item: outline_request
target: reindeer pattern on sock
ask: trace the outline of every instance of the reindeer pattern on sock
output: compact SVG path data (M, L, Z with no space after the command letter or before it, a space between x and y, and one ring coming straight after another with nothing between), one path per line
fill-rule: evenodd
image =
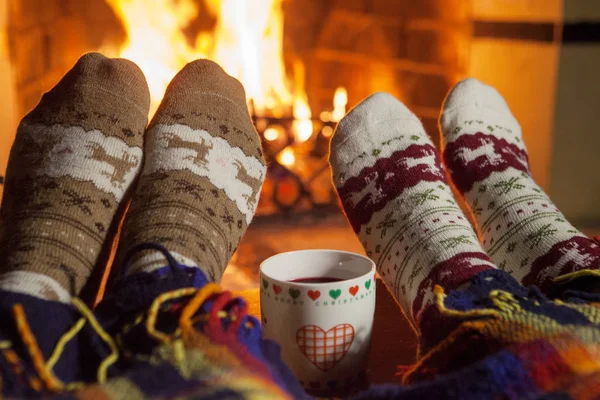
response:
M189 171L208 180L206 190L223 190L225 195L235 202L239 211L245 215L248 224L256 208L265 173L264 163L255 156L246 154L240 147L233 145L223 138L212 134L204 129L196 129L183 125L157 125L148 131L147 135L150 151L161 152L162 156L157 158L152 154L147 154L143 175L150 176L161 171L164 173L170 171ZM202 201L203 193L196 196L192 196L194 201Z
M24 139L18 151L32 155L29 162L38 168L32 168L36 175L57 178L68 176L79 181L90 181L99 189L114 196L119 201L124 194L128 182L136 175L141 165L142 155L142 148L135 146L129 146L123 139L113 136L107 136L98 130L86 131L82 128L77 126L67 127L56 125L50 127L40 124L22 124L20 129L24 131L22 135ZM89 170L101 172L97 174L90 174ZM35 156L36 153L43 154Z
M213 149L213 143L208 143L202 138L200 138L200 142L190 141L186 141L174 133L170 132L167 132L162 134L162 139L166 140L166 148L171 149L180 149L193 150L197 154L183 157L184 160L191 160L196 165L200 167L205 167L208 163L208 158L209 151Z
M112 173L104 171L101 174L108 177L112 185L120 187L126 183L126 176L131 170L133 168L139 165L140 161L137 156L125 152L120 156L114 156L108 153L107 150L98 143L93 142L86 146L91 151L91 155L87 157L104 163L108 163L113 168Z
M237 168L236 179L237 179L251 188L251 194L242 194L250 211L255 212L258 194L262 186L262 177L256 178L248 174L246 167L238 160L234 160L233 165Z

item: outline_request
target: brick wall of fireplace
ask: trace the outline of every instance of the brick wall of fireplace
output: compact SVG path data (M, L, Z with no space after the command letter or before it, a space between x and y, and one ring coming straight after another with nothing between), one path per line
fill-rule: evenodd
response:
M8 20L7 30L9 47L15 75L15 88L17 95L17 111L20 117L31 110L37 103L44 92L53 86L83 53L98 50L105 42L120 41L124 40L124 33L118 20L103 0L1 0L7 2Z
M353 105L375 91L387 91L402 100L420 116L429 132L437 139L436 121L441 103L449 88L461 77L465 75L471 34L470 1L460 0L423 0L419 1L403 0L392 1L384 0L306 0L287 2L286 15L300 15L308 17L286 19L286 28L294 51L301 53L307 66L309 99L314 110L330 108L335 87L344 86L348 89L349 105Z

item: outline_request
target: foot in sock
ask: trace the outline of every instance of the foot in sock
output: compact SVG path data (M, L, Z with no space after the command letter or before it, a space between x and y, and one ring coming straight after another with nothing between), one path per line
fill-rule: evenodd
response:
M117 257L122 260L125 253L135 245L146 242L155 242L167 247L181 264L200 267L211 280L218 281L254 214L266 170L259 141L248 112L244 90L239 82L225 73L217 64L207 60L200 60L189 64L173 79L159 108L146 133L145 160L141 178L124 223ZM129 272L150 271L166 264L159 252L145 251L135 256Z
M141 167L143 134L148 120L149 93L145 79L140 69L130 61L119 59L109 59L97 53L90 53L83 57L20 123L14 145L11 150L7 171L6 184L0 215L0 289L66 302L80 291L87 281L105 243L109 227L119 218L118 211L126 193Z
M549 288L554 278L584 269L598 269L600 265L600 246L577 230L570 224L531 177L526 149L522 137L520 127L503 98L495 89L474 79L468 79L459 83L450 93L445 101L440 121L444 144L444 159L456 187L465 197L476 219L480 239L487 252L500 268L509 272L524 285L536 284L545 290Z
M433 285L438 284L447 289L456 288L481 271L494 268L493 263L483 251L472 228L455 201L446 180L438 153L417 117L390 94L376 93L362 102L340 121L332 141L330 156L334 182L349 221L362 243L368 256L375 261L379 272L404 310L417 322L419 313L433 300Z

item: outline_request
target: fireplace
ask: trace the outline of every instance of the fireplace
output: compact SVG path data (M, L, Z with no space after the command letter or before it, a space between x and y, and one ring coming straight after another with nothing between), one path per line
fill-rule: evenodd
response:
M469 0L149 0L0 0L6 12L4 29L8 45L3 51L11 64L15 122L34 107L44 91L52 87L84 52L101 51L110 56L124 56L138 63L147 75L155 108L172 75L189 60L207 57L215 60L244 83L250 100L248 104L262 142L269 169L254 222L240 246L224 279L237 273L250 285L256 285L257 262L279 251L310 247L326 247L363 251L340 211L327 162L329 143L336 124L347 110L374 91L387 91L403 101L418 114L435 144L439 142L437 123L439 108L448 89L462 77L479 70L485 59L472 55L477 25L473 15L474 4ZM533 170L544 180L548 151L536 151L532 155ZM4 152L0 157L0 177L5 167ZM516 7L517 3L506 0L495 1ZM11 137L2 139L10 144Z
M336 209L336 198L331 183L327 162L329 141L336 123L347 109L374 91L385 90L400 98L418 113L431 134L437 134L436 121L439 106L448 89L465 71L465 51L469 33L466 1L453 1L453 6L442 0L413 1L361 0L259 0L253 1L215 0L91 0L83 2L74 0L9 0L8 5L8 35L11 57L16 75L16 94L19 117L34 107L43 92L51 87L83 52L100 50L111 56L123 56L138 62L148 77L155 109L170 78L183 65L194 58L207 57L214 59L245 84L250 99L249 103L270 167L257 213L258 217Z

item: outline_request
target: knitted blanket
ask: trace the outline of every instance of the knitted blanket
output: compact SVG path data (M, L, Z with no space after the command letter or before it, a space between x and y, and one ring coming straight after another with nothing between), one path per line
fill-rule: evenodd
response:
M436 288L436 305L427 310L421 332L417 365L399 369L398 373L404 385L388 385L376 387L357 397L363 399L545 399L600 399L600 303L598 295L566 289L556 298L550 300L536 288L527 289L521 286L508 274L498 270L484 272L475 277L468 288L445 294L441 287ZM587 271L590 279L596 279L597 272Z
M151 273L137 273L121 281L93 312L76 298L70 305L42 300L22 294L0 291L0 369L2 394L7 398L41 397L112 399L122 398L269 399L308 398L280 357L278 344L262 339L259 322L247 314L246 303L208 281L200 269L172 264ZM598 296L565 289L555 298L549 300L536 289L524 289L503 271L487 271L476 276L466 288L446 294L441 287L436 289L436 304L428 309L423 318L418 364L398 370L404 384L375 386L357 396L362 399L401 399L434 398L438 399L543 398L600 398L600 302ZM593 280L595 272L588 272Z

